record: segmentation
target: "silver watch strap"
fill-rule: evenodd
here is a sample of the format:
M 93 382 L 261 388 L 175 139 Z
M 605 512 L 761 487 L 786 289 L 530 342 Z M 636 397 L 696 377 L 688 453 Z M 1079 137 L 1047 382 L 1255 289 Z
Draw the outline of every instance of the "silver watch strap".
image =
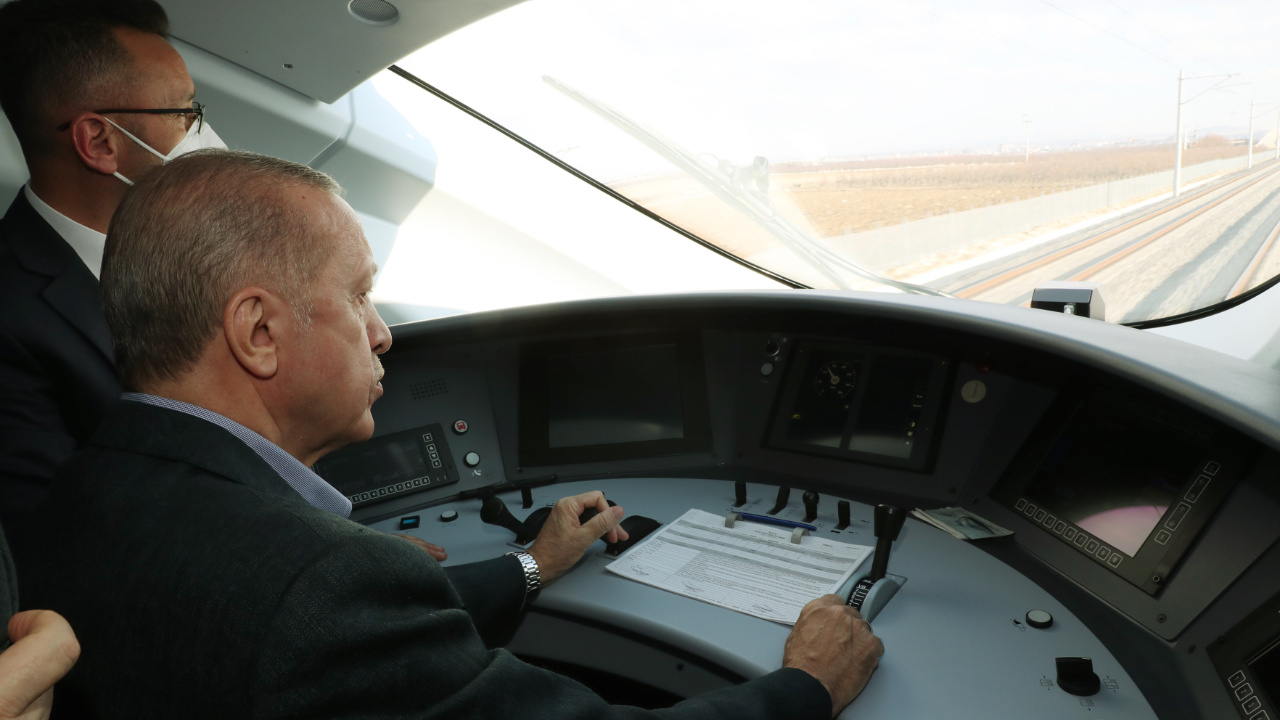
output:
M 526 596 L 531 594 L 541 588 L 541 579 L 540 570 L 537 561 L 528 552 L 511 552 L 506 554 L 514 557 L 520 562 L 525 578 L 525 584 Z

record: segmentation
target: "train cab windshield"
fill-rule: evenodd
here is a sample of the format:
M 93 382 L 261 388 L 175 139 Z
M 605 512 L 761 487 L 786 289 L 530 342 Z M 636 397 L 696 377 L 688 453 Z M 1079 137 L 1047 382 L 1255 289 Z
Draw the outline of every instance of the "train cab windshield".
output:
M 1089 5 L 799 2 L 768 8 L 729 3 L 593 3 L 576 0 L 545 0 L 513 6 L 430 43 L 374 82 L 420 131 L 438 139 L 443 131 L 493 143 L 492 131 L 455 126 L 463 116 L 424 87 L 484 117 L 515 139 L 454 164 L 442 149 L 436 191 L 484 196 L 482 203 L 520 210 L 535 205 L 556 215 L 555 250 L 573 260 L 544 264 L 558 289 L 467 298 L 467 289 L 425 286 L 408 270 L 386 272 L 379 292 L 392 302 L 466 309 L 631 291 L 782 286 L 908 292 L 1025 305 L 1035 287 L 1057 279 L 1100 284 L 1108 320 L 1131 324 L 1181 316 L 1242 297 L 1280 272 L 1280 252 L 1272 252 L 1280 210 L 1274 174 L 1280 118 L 1280 80 L 1267 54 L 1276 19 L 1242 4 L 1218 8 L 1179 3 L 1134 8 L 1100 1 Z M 563 191 L 516 143 L 523 142 L 660 223 L 606 227 L 595 202 Z M 729 263 L 667 252 L 674 232 L 760 274 L 750 278 Z M 401 240 L 398 259 L 409 265 L 445 248 Z M 548 229 L 522 227 L 536 237 Z

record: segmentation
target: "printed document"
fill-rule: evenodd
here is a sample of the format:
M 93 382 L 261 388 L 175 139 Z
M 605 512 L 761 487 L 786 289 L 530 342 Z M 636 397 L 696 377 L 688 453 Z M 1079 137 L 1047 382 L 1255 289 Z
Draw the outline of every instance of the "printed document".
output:
M 693 508 L 606 567 L 621 576 L 665 590 L 764 619 L 790 625 L 795 623 L 803 606 L 815 598 L 833 592 L 849 578 L 872 551 L 870 547 L 839 542 L 815 536 L 805 536 L 799 544 L 792 543 L 792 529 L 739 520 L 732 529 L 725 527 L 725 517 Z

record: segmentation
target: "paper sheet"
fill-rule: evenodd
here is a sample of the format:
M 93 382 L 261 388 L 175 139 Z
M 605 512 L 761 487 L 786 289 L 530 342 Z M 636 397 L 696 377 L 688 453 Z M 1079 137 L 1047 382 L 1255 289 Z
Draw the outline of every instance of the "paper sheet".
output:
M 738 520 L 733 530 L 724 526 L 724 517 L 692 508 L 677 520 L 666 525 L 606 568 L 620 576 L 763 619 L 793 625 L 805 603 L 840 587 L 873 550 L 869 547 L 838 542 L 815 536 L 805 536 L 800 544 L 791 543 L 791 529 Z

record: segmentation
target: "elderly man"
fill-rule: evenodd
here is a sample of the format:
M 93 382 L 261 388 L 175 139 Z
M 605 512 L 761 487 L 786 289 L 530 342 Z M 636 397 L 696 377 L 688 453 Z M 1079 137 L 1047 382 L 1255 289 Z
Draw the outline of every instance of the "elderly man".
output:
M 108 333 L 97 296 L 99 270 L 108 223 L 129 184 L 174 155 L 202 146 L 222 146 L 194 101 L 194 87 L 181 57 L 165 39 L 166 13 L 154 0 L 15 0 L 0 4 L 0 104 L 17 134 L 31 177 L 0 222 L 0 522 L 13 531 L 42 497 L 58 465 L 89 437 L 106 407 L 119 393 Z
M 371 406 L 381 394 L 379 357 L 392 339 L 368 298 L 376 268 L 358 221 L 330 178 L 303 166 L 250 154 L 204 150 L 149 173 L 127 196 L 111 225 L 103 274 L 104 303 L 126 392 L 88 445 L 65 466 L 17 559 L 27 599 L 64 613 L 81 638 L 83 657 L 59 690 L 102 718 L 482 717 L 487 718 L 639 717 L 644 710 L 611 707 L 579 684 L 489 648 L 514 628 L 529 592 L 557 580 L 599 536 L 620 537 L 621 508 L 610 509 L 598 491 L 561 500 L 528 553 L 446 569 L 409 542 L 362 527 L 329 510 L 344 498 L 306 467 L 334 448 L 371 436 Z M 739 686 L 692 699 L 656 715 L 674 718 L 828 718 L 861 692 L 883 649 L 857 613 L 830 595 L 807 606 L 786 645 L 782 669 Z M 577 518 L 588 505 L 601 512 L 583 526 Z

